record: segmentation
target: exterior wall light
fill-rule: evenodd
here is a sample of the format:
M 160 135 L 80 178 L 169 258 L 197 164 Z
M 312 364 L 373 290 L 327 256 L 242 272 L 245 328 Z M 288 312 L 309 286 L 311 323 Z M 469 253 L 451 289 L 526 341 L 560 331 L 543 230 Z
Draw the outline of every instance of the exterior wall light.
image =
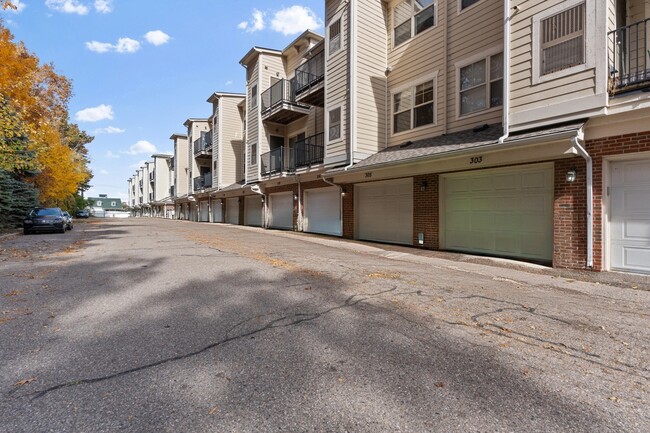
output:
M 423 180 L 420 185 L 420 191 L 424 191 L 426 190 L 428 186 L 428 182 L 425 180 Z
M 577 171 L 575 167 L 566 172 L 566 181 L 570 183 L 572 183 L 576 181 L 577 175 Z

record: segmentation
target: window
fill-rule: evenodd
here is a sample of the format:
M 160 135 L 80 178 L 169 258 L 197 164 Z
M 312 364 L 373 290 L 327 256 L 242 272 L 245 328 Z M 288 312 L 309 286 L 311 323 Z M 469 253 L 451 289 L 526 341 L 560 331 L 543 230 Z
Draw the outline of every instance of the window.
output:
M 257 164 L 257 144 L 251 144 L 250 153 L 250 166 L 251 164 L 253 166 Z
M 412 87 L 407 88 L 399 92 L 393 94 L 393 132 L 397 133 L 435 123 L 434 114 L 434 80 L 432 79 Z
M 470 6 L 471 6 L 479 1 L 480 0 L 461 0 L 460 3 L 461 10 L 468 8 Z
M 116 202 L 114 201 L 112 201 L 111 204 L 112 207 L 115 207 L 116 206 Z
M 464 115 L 490 108 L 503 105 L 503 54 L 500 53 L 489 57 L 460 68 L 459 78 L 460 86 L 460 115 Z
M 584 36 L 585 24 L 585 2 L 542 20 L 540 24 L 540 74 L 545 75 L 585 63 L 585 40 Z
M 96 206 L 101 207 L 102 205 L 102 201 L 96 201 Z
M 329 140 L 331 141 L 336 140 L 341 138 L 341 108 L 339 107 L 329 111 Z
M 404 0 L 396 6 L 393 10 L 394 46 L 398 46 L 411 38 L 412 36 L 417 35 L 429 28 L 434 26 L 435 20 L 434 0 Z
M 251 88 L 250 100 L 250 104 L 251 108 L 255 108 L 257 105 L 257 85 L 253 85 Z
M 329 26 L 329 53 L 330 55 L 340 50 L 341 46 L 341 20 L 340 18 Z

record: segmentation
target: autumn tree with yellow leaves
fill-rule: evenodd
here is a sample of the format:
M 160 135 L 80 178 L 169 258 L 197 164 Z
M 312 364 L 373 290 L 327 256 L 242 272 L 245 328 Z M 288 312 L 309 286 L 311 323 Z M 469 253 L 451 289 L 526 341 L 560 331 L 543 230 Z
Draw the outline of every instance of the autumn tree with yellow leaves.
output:
M 80 190 L 86 188 L 92 176 L 88 166 L 87 150 L 85 146 L 94 139 L 69 121 L 68 105 L 71 95 L 71 83 L 66 77 L 57 74 L 52 64 L 40 64 L 38 57 L 32 53 L 20 42 L 15 42 L 13 36 L 0 19 L 0 171 L 22 182 L 29 183 L 36 187 L 41 205 L 69 207 L 65 205 L 73 201 L 73 196 Z M 2 0 L 2 8 L 11 7 L 11 2 Z

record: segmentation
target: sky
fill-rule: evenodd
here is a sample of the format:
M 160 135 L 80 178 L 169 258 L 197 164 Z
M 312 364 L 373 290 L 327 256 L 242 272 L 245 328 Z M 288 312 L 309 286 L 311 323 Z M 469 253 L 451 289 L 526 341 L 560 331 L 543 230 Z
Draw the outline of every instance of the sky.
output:
M 12 0 L 19 8 L 15 11 L 0 11 L 2 23 L 44 63 L 53 63 L 57 72 L 72 80 L 74 95 L 69 103 L 70 121 L 96 138 L 88 146 L 94 177 L 86 197 L 107 194 L 112 197 L 127 199 L 127 181 L 153 153 L 173 153 L 173 144 L 169 137 L 174 133 L 185 133 L 184 121 L 193 117 L 210 117 L 211 105 L 205 101 L 214 92 L 245 92 L 245 70 L 238 62 L 254 46 L 283 49 L 306 29 L 323 34 L 324 0 L 295 0 L 290 2 L 254 0 L 25 0 Z

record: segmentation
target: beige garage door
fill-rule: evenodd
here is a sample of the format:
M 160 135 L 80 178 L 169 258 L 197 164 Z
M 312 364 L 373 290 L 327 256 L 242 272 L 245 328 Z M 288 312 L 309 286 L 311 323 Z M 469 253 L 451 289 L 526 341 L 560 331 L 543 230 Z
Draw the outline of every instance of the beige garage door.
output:
M 389 243 L 406 244 L 411 245 L 413 241 L 413 183 L 412 178 L 389 181 L 376 182 L 355 185 L 355 211 L 358 215 L 357 220 L 357 234 L 359 239 L 371 240 Z
M 553 195 L 554 177 L 552 164 L 538 164 L 534 165 L 447 175 L 442 175 L 443 201 L 442 205 L 441 245 L 443 249 L 480 253 L 508 257 L 532 259 L 551 261 L 553 252 Z
M 341 236 L 341 198 L 339 188 L 335 187 L 327 188 L 309 189 L 304 191 L 305 232 L 317 233 Z
M 262 219 L 263 209 L 262 196 L 258 195 L 253 196 L 249 196 L 245 198 L 245 225 L 258 227 L 262 226 Z
M 278 193 L 269 195 L 270 205 L 269 226 L 273 228 L 293 229 L 293 195 L 292 191 L 287 193 Z
M 235 197 L 236 198 L 226 198 L 226 222 L 230 224 L 239 224 L 239 198 Z

